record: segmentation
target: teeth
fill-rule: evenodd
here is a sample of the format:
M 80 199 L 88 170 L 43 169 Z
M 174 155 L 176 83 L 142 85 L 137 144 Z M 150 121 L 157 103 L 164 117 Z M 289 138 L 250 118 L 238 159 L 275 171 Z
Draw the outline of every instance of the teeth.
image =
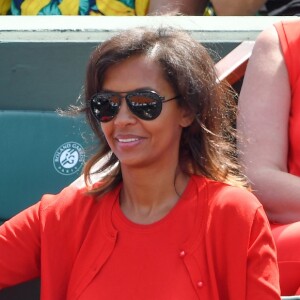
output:
M 138 141 L 138 139 L 136 138 L 132 138 L 128 139 L 118 139 L 118 141 L 124 143 L 128 143 Z

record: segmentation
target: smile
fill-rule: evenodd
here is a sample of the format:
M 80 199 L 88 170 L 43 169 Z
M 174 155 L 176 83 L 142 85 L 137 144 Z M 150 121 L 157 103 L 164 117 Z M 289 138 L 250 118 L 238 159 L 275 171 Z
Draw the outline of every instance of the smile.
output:
M 127 139 L 118 139 L 117 138 L 118 142 L 124 143 L 128 143 L 135 142 L 139 140 L 138 138 L 129 138 Z

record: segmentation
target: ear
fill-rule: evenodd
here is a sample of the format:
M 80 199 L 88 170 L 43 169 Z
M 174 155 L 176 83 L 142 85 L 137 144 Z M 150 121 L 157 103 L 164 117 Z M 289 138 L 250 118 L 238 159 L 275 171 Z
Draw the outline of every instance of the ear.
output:
M 180 126 L 184 128 L 190 126 L 194 120 L 195 116 L 187 109 L 182 108 L 181 113 Z

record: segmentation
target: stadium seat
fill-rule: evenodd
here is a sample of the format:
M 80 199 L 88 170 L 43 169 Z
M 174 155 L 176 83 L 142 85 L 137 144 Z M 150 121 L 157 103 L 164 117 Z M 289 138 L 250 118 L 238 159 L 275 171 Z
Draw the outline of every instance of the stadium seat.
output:
M 84 162 L 89 155 L 93 141 L 93 137 L 86 125 L 83 118 L 78 116 L 74 117 L 60 116 L 56 112 L 3 110 L 5 111 L 0 111 L 0 121 L 1 135 L 0 144 L 1 154 L 0 159 L 1 163 L 1 172 L 6 175 L 1 177 L 0 200 L 1 198 L 0 222 L 8 219 L 20 211 L 38 201 L 44 193 L 57 193 L 65 186 L 69 184 L 79 176 Z

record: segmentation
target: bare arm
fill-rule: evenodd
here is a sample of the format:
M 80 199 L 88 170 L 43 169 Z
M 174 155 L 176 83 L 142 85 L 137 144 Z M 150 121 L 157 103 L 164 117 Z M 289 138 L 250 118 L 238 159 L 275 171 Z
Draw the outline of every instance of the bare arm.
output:
M 202 15 L 207 2 L 207 0 L 183 0 L 179 1 L 169 0 L 150 0 L 148 14 L 152 15 L 170 13 L 181 13 L 185 15 Z
M 211 1 L 218 16 L 240 16 L 255 15 L 255 14 L 263 5 L 266 1 L 267 0 L 215 0 L 211 0 Z
M 261 33 L 256 42 L 245 76 L 239 100 L 239 114 L 237 122 L 237 127 L 244 140 L 239 141 L 238 146 L 243 153 L 240 157 L 246 168 L 246 173 L 253 184 L 254 191 L 263 205 L 271 221 L 285 223 L 300 220 L 300 178 L 288 173 L 287 166 L 288 144 L 288 126 L 291 96 L 288 74 L 280 46 L 276 30 L 272 27 Z

